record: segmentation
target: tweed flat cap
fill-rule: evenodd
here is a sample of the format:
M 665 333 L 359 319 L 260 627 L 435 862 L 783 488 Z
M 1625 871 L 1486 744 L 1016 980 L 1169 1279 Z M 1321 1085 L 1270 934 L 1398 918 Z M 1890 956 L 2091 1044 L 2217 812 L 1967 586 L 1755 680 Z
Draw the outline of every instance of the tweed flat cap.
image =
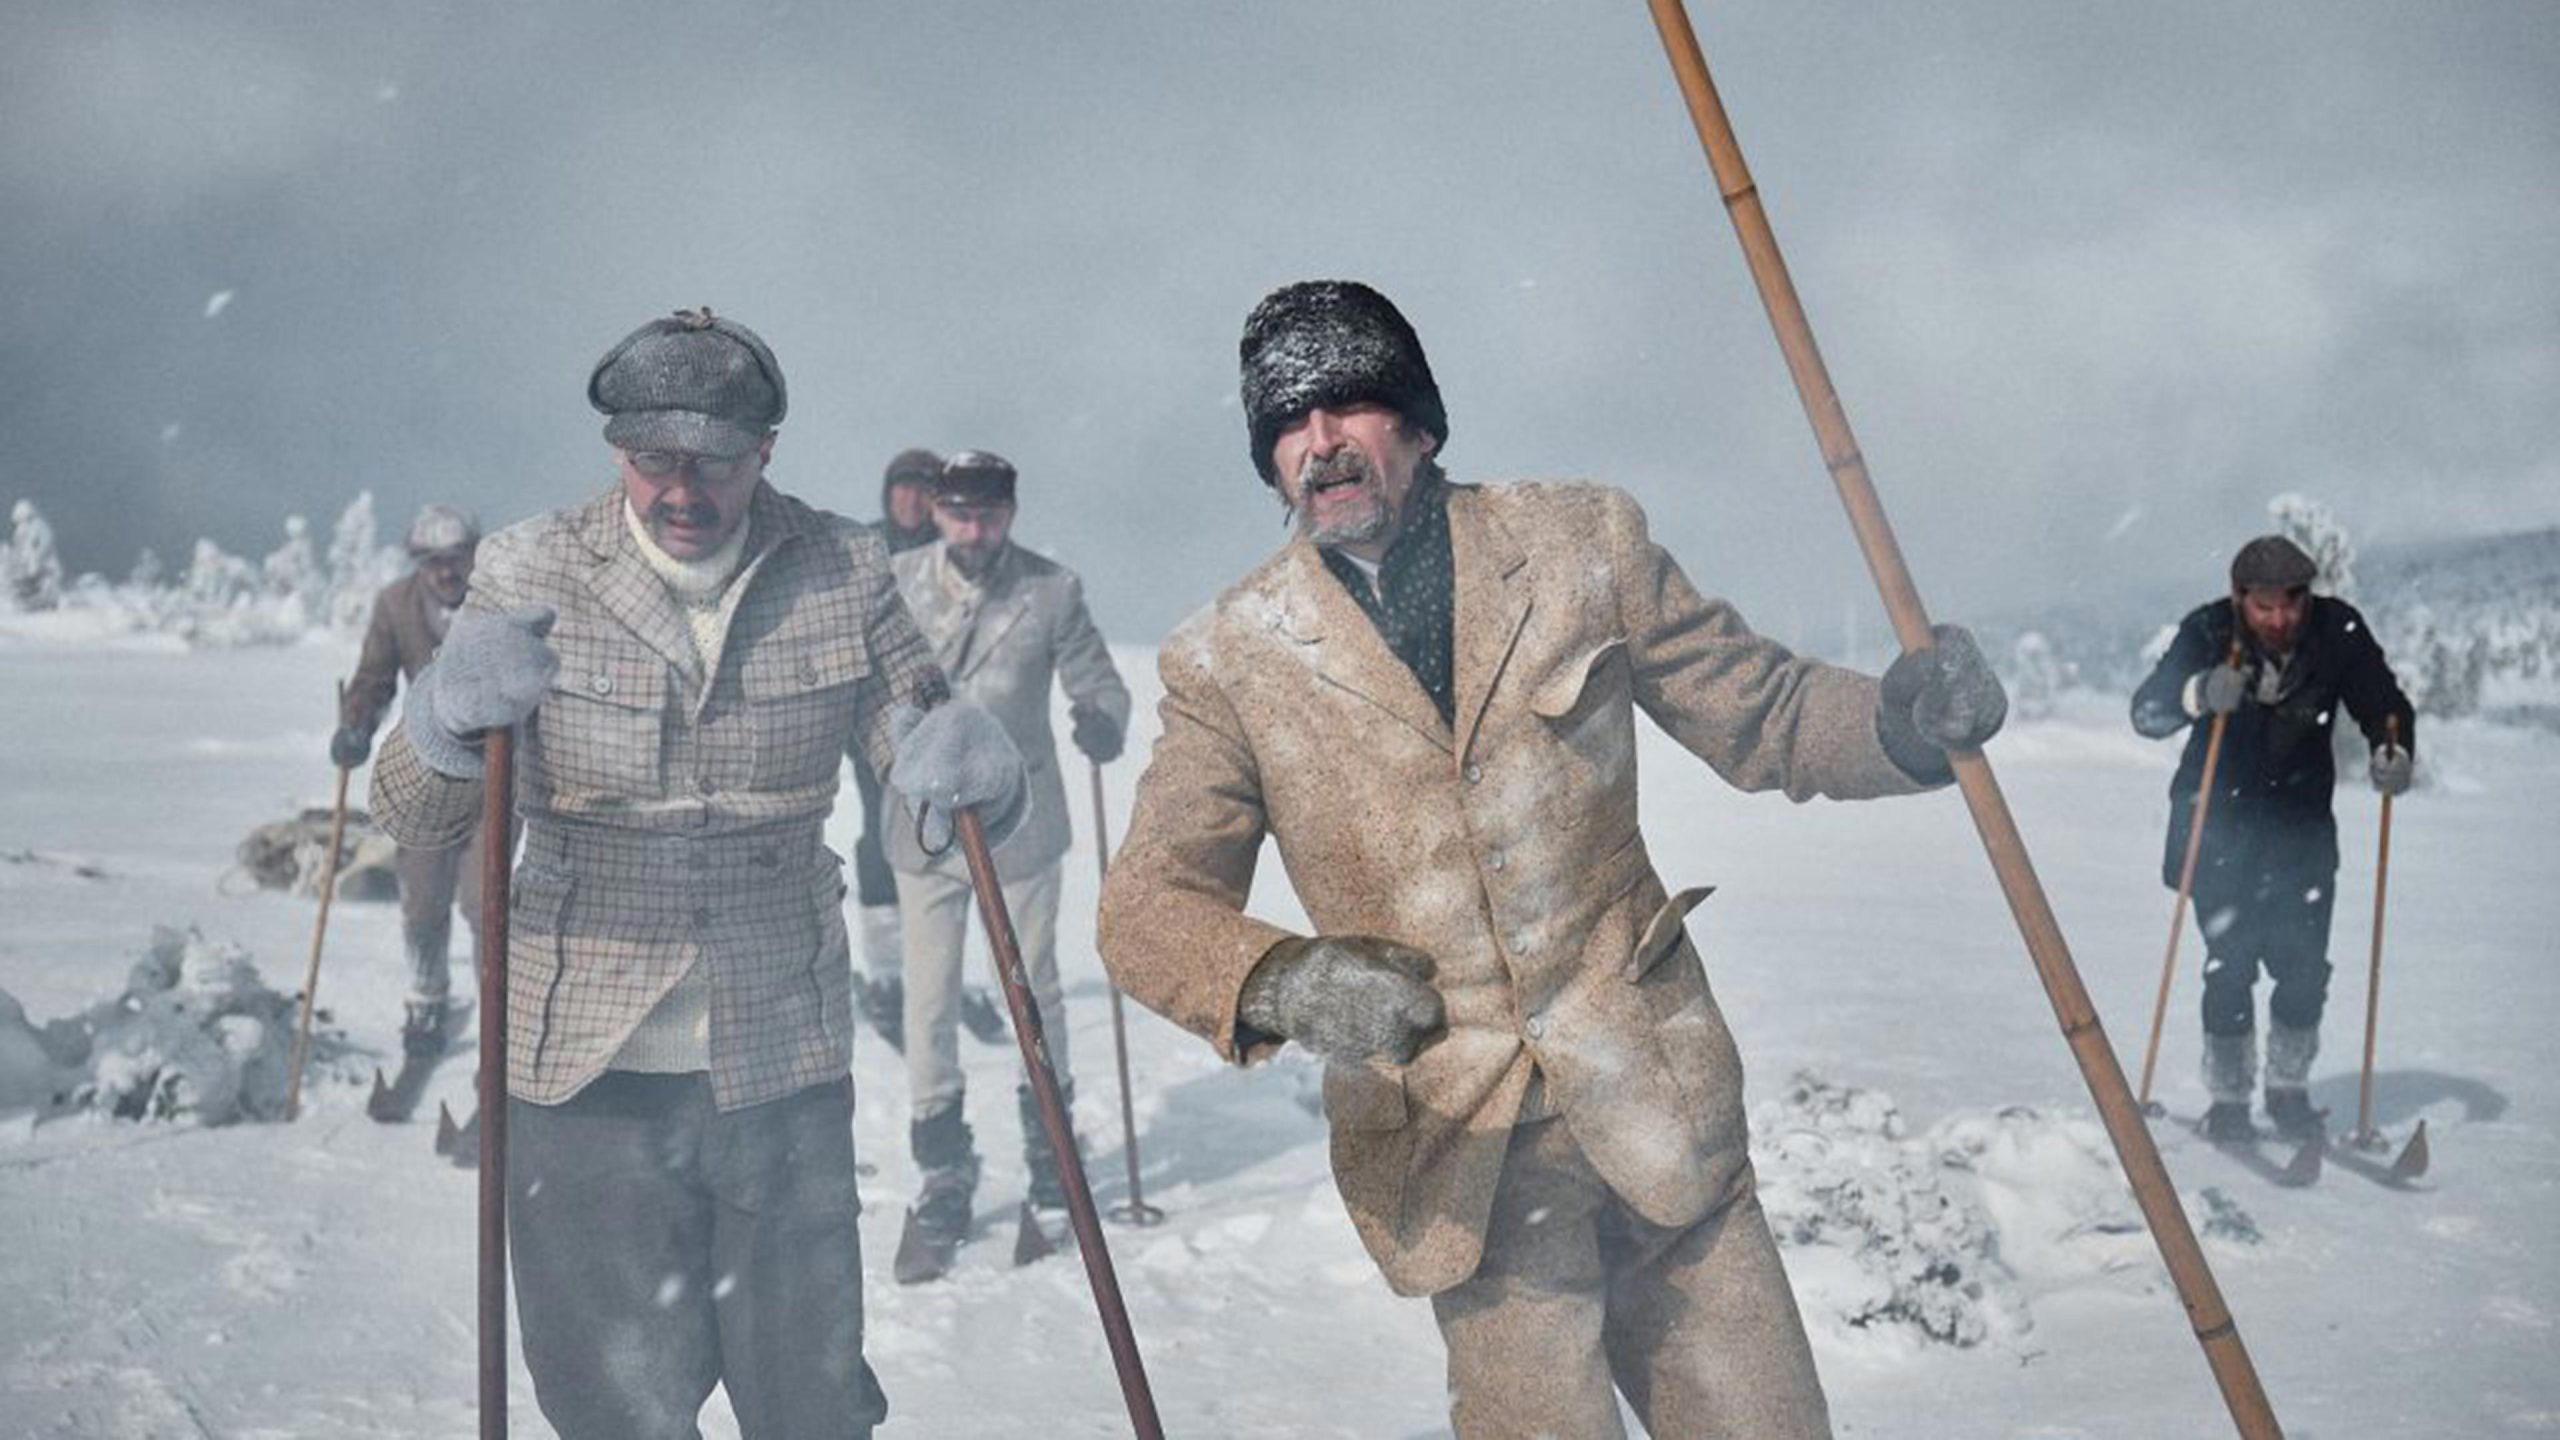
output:
M 788 398 L 780 368 L 766 344 L 748 328 L 702 307 L 647 322 L 606 352 L 592 371 L 588 391 L 591 405 L 609 417 L 603 433 L 607 442 L 623 450 L 669 450 L 730 457 L 752 451 L 784 417 Z

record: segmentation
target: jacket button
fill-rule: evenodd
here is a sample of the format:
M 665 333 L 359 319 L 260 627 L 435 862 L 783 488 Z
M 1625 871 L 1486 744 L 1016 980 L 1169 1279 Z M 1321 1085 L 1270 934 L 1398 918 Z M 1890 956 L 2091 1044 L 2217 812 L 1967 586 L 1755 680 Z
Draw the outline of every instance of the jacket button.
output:
M 1504 870 L 1507 866 L 1507 855 L 1504 851 L 1497 849 L 1490 853 L 1486 862 L 1489 868 L 1497 872 Z
M 1514 931 L 1510 938 L 1511 948 L 1516 955 L 1526 955 L 1530 950 L 1529 937 L 1526 932 Z
M 1525 1024 L 1526 1033 L 1532 1040 L 1542 1038 L 1546 1030 L 1546 1020 L 1543 1014 L 1529 1016 Z
M 1463 775 L 1468 784 L 1475 784 L 1480 782 L 1482 777 L 1482 769 L 1479 763 L 1468 761 L 1463 768 Z
M 609 694 L 613 688 L 611 677 L 607 673 L 599 672 L 592 675 L 589 682 L 589 686 L 592 692 L 599 695 Z
M 812 661 L 804 660 L 800 667 L 799 674 L 804 686 L 815 686 L 820 678 L 817 669 Z
M 698 793 L 709 797 L 716 792 L 716 787 L 712 778 L 706 774 L 696 776 L 696 788 Z

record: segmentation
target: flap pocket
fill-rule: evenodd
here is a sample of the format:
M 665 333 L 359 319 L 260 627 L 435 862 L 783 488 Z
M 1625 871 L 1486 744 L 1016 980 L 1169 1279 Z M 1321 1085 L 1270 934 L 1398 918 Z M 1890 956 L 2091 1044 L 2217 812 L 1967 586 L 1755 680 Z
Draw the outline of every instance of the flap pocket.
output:
M 1409 1119 L 1403 1071 L 1375 1065 L 1327 1064 L 1322 1090 L 1327 1117 L 1335 1127 L 1353 1131 L 1382 1131 L 1402 1128 Z
M 748 701 L 766 701 L 786 698 L 855 682 L 872 671 L 867 649 L 852 637 L 839 637 L 809 639 L 798 645 L 761 644 L 748 649 L 741 666 L 741 687 Z
M 1628 963 L 1628 980 L 1638 982 L 1665 958 L 1676 951 L 1685 933 L 1685 916 L 1714 892 L 1715 886 L 1697 886 L 1684 889 L 1666 899 L 1650 918 L 1636 941 Z
M 1612 637 L 1601 642 L 1579 656 L 1559 666 L 1550 676 L 1538 683 L 1528 699 L 1532 711 L 1548 719 L 1562 718 L 1576 707 L 1593 677 L 1603 670 L 1612 656 L 1624 654 L 1627 642 L 1624 637 Z
M 662 706 L 667 683 L 665 662 L 654 655 L 630 654 L 564 654 L 561 667 L 550 686 L 553 692 L 626 709 L 657 711 Z

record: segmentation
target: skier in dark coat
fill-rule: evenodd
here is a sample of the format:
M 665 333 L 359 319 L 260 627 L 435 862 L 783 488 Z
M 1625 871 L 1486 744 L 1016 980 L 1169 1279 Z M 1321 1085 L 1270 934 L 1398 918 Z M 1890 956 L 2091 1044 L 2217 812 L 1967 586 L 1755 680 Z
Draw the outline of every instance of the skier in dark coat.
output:
M 882 784 L 863 754 L 849 755 L 864 822 L 854 854 L 860 940 L 865 973 L 858 981 L 858 999 L 866 1020 L 891 1047 L 903 1051 L 903 941 L 895 875 L 886 858 L 883 827 L 891 817 L 882 797 Z M 931 449 L 909 448 L 892 457 L 882 474 L 880 534 L 892 556 L 939 539 L 932 515 L 933 488 L 943 468 L 943 458 Z
M 2267 1116 L 2287 1138 L 2308 1139 L 2321 1128 L 2306 1092 L 2331 970 L 2326 955 L 2339 857 L 2332 797 L 2336 780 L 2332 723 L 2341 704 L 2372 747 L 2371 781 L 2382 794 L 2403 794 L 2414 775 L 2414 714 L 2370 628 L 2352 604 L 2309 592 L 2317 567 L 2301 549 L 2281 536 L 2263 536 L 2244 545 L 2231 566 L 2232 594 L 2197 607 L 2184 618 L 2169 649 L 2132 697 L 2131 720 L 2138 733 L 2157 738 L 2191 730 L 2171 788 L 2172 806 L 2163 862 L 2163 883 L 2178 886 L 2205 760 L 2211 715 L 2227 715 L 2193 886 L 2194 908 L 2207 951 L 2202 1009 L 2204 1079 L 2211 1099 L 2205 1127 L 2214 1139 L 2250 1139 L 2249 1103 L 2257 1066 L 2253 989 L 2260 966 L 2271 976 L 2265 1084 Z

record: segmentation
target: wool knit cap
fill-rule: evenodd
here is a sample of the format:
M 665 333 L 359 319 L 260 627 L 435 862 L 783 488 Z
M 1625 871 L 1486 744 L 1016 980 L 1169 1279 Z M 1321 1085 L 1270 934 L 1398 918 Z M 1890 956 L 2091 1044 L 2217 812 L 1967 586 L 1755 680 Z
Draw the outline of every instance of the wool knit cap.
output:
M 1302 281 L 1271 292 L 1248 315 L 1240 344 L 1240 392 L 1254 465 L 1266 484 L 1277 484 L 1272 452 L 1278 436 L 1312 409 L 1372 402 L 1390 407 L 1409 425 L 1429 433 L 1445 448 L 1449 428 L 1441 396 L 1415 331 L 1391 302 L 1373 288 L 1355 281 Z
M 1014 504 L 1017 474 L 1014 466 L 1002 457 L 990 452 L 967 450 L 954 454 L 943 465 L 935 481 L 934 498 L 937 503 L 993 506 Z
M 768 346 L 748 328 L 705 307 L 648 322 L 608 350 L 592 371 L 588 391 L 591 404 L 609 417 L 603 433 L 607 442 L 625 451 L 662 450 L 728 457 L 753 451 L 786 414 L 787 396 L 782 374 Z
M 2235 590 L 2258 586 L 2290 589 L 2309 586 L 2317 575 L 2317 563 L 2295 543 L 2281 535 L 2264 535 L 2247 542 L 2235 556 L 2231 564 L 2230 577 Z

